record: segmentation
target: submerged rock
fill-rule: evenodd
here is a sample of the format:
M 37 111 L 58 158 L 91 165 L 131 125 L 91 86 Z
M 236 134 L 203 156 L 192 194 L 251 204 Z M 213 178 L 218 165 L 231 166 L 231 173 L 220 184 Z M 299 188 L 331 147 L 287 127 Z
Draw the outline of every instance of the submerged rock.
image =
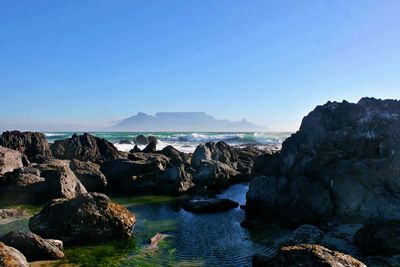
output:
M 82 161 L 91 161 L 91 162 L 112 160 L 120 157 L 120 154 L 116 147 L 111 143 L 104 139 L 93 136 L 87 133 L 81 135 L 74 134 L 72 137 L 64 140 L 57 140 L 51 145 L 51 149 L 54 157 L 61 159 L 76 159 Z
M 321 241 L 323 237 L 323 233 L 318 227 L 311 225 L 306 224 L 299 227 L 293 232 L 292 241 L 294 245 L 307 244 L 320 244 Z
M 43 133 L 31 132 L 7 131 L 2 133 L 0 137 L 0 145 L 8 148 L 16 150 L 27 156 L 28 159 L 33 162 L 43 162 L 43 160 L 51 158 L 51 152 L 50 147 L 46 138 Z
M 70 163 L 70 167 L 81 183 L 83 184 L 87 191 L 92 192 L 103 192 L 106 190 L 107 182 L 106 178 L 100 170 L 100 165 L 90 162 L 84 162 L 74 159 Z
M 0 146 L 0 176 L 4 174 L 5 173 L 13 171 L 14 169 L 21 168 L 23 167 L 22 156 L 20 152 L 15 150 Z
M 195 198 L 183 202 L 182 207 L 187 211 L 194 213 L 209 213 L 222 211 L 229 210 L 235 208 L 236 208 L 240 205 L 238 203 L 229 199 L 209 198 Z
M 359 247 L 365 250 L 370 251 L 377 252 L 389 255 L 400 254 L 400 220 L 393 220 L 384 223 L 374 224 L 370 224 L 365 226 L 358 230 L 354 236 L 354 243 Z
M 29 265 L 24 255 L 16 249 L 8 246 L 1 242 L 0 243 L 0 266 L 3 267 L 28 267 Z
M 265 156 L 256 163 L 256 171 L 266 177 L 252 180 L 247 198 L 246 217 L 268 221 L 274 220 L 280 223 L 300 224 L 325 222 L 335 218 L 343 222 L 371 223 L 400 218 L 400 101 L 363 98 L 357 104 L 330 102 L 317 108 L 304 118 L 299 131 L 283 142 L 281 152 L 270 156 Z
M 0 209 L 0 225 L 8 223 L 12 221 L 17 220 L 24 218 L 28 218 L 28 214 L 23 210 L 17 209 Z
M 44 239 L 34 233 L 21 231 L 11 232 L 7 234 L 0 238 L 0 241 L 4 243 L 9 246 L 13 247 L 17 249 L 24 254 L 28 261 L 53 260 L 60 259 L 64 257 L 63 249 L 63 245 L 62 241 L 58 240 Z
M 45 238 L 52 238 L 61 240 L 65 243 L 75 243 L 80 244 L 122 238 L 130 238 L 136 221 L 134 214 L 125 208 L 112 202 L 107 196 L 99 193 L 88 193 L 72 199 L 56 199 L 46 205 L 41 212 L 30 219 L 29 224 L 31 231 Z
M 280 247 L 275 257 L 271 257 L 260 255 L 253 256 L 253 266 L 256 267 L 262 266 L 279 267 L 296 267 L 300 266 L 315 267 L 339 267 L 343 266 L 350 267 L 366 267 L 366 265 L 358 260 L 348 255 L 335 251 L 330 250 L 322 246 L 316 245 L 302 244 L 304 245 Z

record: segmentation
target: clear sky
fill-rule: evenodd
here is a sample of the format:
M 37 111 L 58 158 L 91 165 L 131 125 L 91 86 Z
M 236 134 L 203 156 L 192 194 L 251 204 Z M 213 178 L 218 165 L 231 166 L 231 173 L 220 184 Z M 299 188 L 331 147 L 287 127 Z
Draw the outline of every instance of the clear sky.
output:
M 400 0 L 291 0 L 157 0 L 68 0 L 62 1 L 46 0 L 0 0 L 0 123 L 81 123 L 100 124 L 133 115 L 140 111 L 152 114 L 158 111 L 204 111 L 216 117 L 238 120 L 244 117 L 253 122 L 266 125 L 273 130 L 296 130 L 303 116 L 316 106 L 330 100 L 342 100 L 357 101 L 362 95 L 383 98 L 400 98 Z

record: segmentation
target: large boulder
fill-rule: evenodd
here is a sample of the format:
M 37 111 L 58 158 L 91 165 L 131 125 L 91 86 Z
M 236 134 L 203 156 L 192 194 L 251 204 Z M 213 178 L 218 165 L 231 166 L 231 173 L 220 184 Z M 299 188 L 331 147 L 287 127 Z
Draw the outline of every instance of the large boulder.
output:
M 235 168 L 237 167 L 238 155 L 234 148 L 230 147 L 227 143 L 221 141 L 217 143 L 213 142 L 208 142 L 204 144 L 200 144 L 196 149 L 193 154 L 191 162 L 192 167 L 196 169 L 200 167 L 202 161 L 207 160 L 207 161 L 212 160 L 221 162 Z
M 8 246 L 1 242 L 0 243 L 0 266 L 3 267 L 28 267 L 29 265 L 25 257 L 21 252 L 14 248 Z
M 104 241 L 121 238 L 130 238 L 136 221 L 134 214 L 125 208 L 112 202 L 107 196 L 99 193 L 88 193 L 72 199 L 57 199 L 50 202 L 43 208 L 41 212 L 30 219 L 29 224 L 31 231 L 45 238 L 49 238 L 62 240 L 65 244 L 76 243 L 74 244 L 90 243 L 98 241 Z
M 256 179 L 251 182 L 247 200 L 247 215 L 255 219 L 286 221 L 287 219 L 298 222 L 298 224 L 328 221 L 334 217 L 343 222 L 351 222 L 368 223 L 400 218 L 400 101 L 363 98 L 356 104 L 345 102 L 330 102 L 318 107 L 303 119 L 300 130 L 283 142 L 281 152 L 270 156 L 264 156 L 256 161 L 255 168 L 258 173 L 267 176 L 264 180 Z M 300 203 L 305 201 L 313 205 L 309 208 Z M 263 184 L 264 190 L 257 189 L 258 184 Z
M 217 189 L 215 190 L 223 189 L 228 187 L 232 184 L 241 181 L 241 174 L 230 166 L 221 162 L 217 161 L 209 160 L 210 161 L 203 160 L 197 168 L 197 172 L 194 176 L 193 181 L 197 187 L 206 187 L 209 189 Z
M 45 181 L 48 189 L 47 196 L 49 199 L 60 198 L 73 198 L 77 196 L 88 192 L 69 167 L 69 161 L 63 160 L 53 160 L 49 162 L 40 166 L 41 176 L 45 178 Z
M 0 176 L 7 172 L 10 172 L 14 170 L 14 169 L 21 168 L 23 167 L 22 156 L 20 152 L 4 147 L 0 146 Z
M 304 245 L 280 247 L 275 257 L 271 258 L 257 255 L 253 258 L 253 266 L 256 267 L 266 266 L 273 267 L 297 267 L 301 266 L 314 267 L 367 267 L 365 264 L 350 256 L 339 252 L 330 250 L 324 247 L 318 245 L 302 244 Z
M 148 137 L 147 139 L 144 135 L 139 135 L 134 139 L 134 143 L 137 145 L 148 145 L 149 143 Z
M 293 233 L 292 238 L 291 240 L 294 245 L 307 244 L 320 244 L 321 241 L 323 237 L 323 232 L 317 227 L 312 225 L 306 224 L 297 228 Z
M 153 153 L 157 151 L 156 147 L 157 145 L 157 143 L 155 142 L 150 142 L 143 150 L 142 152 L 145 153 Z
M 87 133 L 82 134 L 84 135 L 79 135 L 75 134 L 70 138 L 63 140 L 57 140 L 51 145 L 51 149 L 54 157 L 61 159 L 76 159 L 82 161 L 91 161 L 91 162 L 112 160 L 120 157 L 121 156 L 119 152 L 115 146 L 111 143 L 104 139 L 93 136 Z
M 17 249 L 24 254 L 28 261 L 54 260 L 60 259 L 64 257 L 63 249 L 63 245 L 62 241 L 58 240 L 44 239 L 34 233 L 22 231 L 18 231 L 16 232 L 12 231 L 5 235 L 0 238 L 0 241 L 7 245 Z
M 358 230 L 354 236 L 354 243 L 359 247 L 367 251 L 376 252 L 391 255 L 400 254 L 400 220 L 393 220 L 383 223 L 373 224 L 369 224 L 365 226 Z
M 8 147 L 8 148 L 20 151 L 22 154 L 26 155 L 29 160 L 33 162 L 41 162 L 51 157 L 51 151 L 48 142 L 43 133 L 31 132 L 7 131 L 2 133 L 0 137 L 0 146 Z
M 107 182 L 106 178 L 100 170 L 100 165 L 90 162 L 84 162 L 74 159 L 70 163 L 70 167 L 81 183 L 83 184 L 87 191 L 92 192 L 103 192 L 106 190 Z
M 189 167 L 190 166 L 191 158 L 190 154 L 185 153 L 180 151 L 176 149 L 172 146 L 165 146 L 161 151 L 157 152 L 166 156 L 170 159 L 171 164 L 175 166 L 185 165 L 185 167 Z

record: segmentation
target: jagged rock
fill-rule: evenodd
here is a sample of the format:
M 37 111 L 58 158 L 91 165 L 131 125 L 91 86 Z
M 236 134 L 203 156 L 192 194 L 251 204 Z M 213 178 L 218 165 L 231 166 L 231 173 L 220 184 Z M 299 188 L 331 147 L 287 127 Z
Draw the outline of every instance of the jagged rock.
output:
M 120 157 L 121 156 L 119 152 L 115 146 L 111 143 L 104 139 L 93 136 L 87 133 L 81 135 L 74 134 L 72 137 L 64 140 L 57 140 L 51 145 L 51 149 L 54 157 L 61 159 L 76 159 L 82 161 L 91 161 L 91 162 L 112 160 Z
M 208 142 L 204 144 L 201 144 L 198 146 L 193 154 L 191 162 L 192 167 L 195 169 L 199 168 L 203 160 L 209 161 L 212 160 L 221 162 L 232 167 L 232 168 L 236 168 L 237 166 L 238 157 L 236 151 L 226 143 L 221 141 L 217 143 L 212 142 Z
M 137 145 L 147 145 L 149 144 L 149 140 L 143 135 L 139 135 L 135 138 L 134 143 Z
M 335 251 L 330 250 L 324 247 L 318 245 L 302 244 L 304 245 L 280 247 L 275 257 L 272 258 L 267 256 L 257 255 L 253 257 L 253 266 L 256 267 L 262 266 L 279 267 L 296 267 L 300 266 L 315 267 L 339 267 L 343 266 L 350 267 L 366 267 L 366 265 L 358 260 L 348 255 Z
M 29 160 L 33 162 L 38 162 L 40 163 L 47 159 L 51 158 L 51 151 L 47 140 L 42 133 L 31 132 L 7 131 L 2 133 L 0 137 L 0 146 L 2 146 L 19 151 L 23 154 L 26 155 Z
M 354 243 L 359 247 L 365 250 L 369 251 L 378 252 L 391 255 L 400 254 L 400 220 L 394 220 L 383 223 L 375 224 L 370 224 L 365 226 L 358 230 L 354 236 Z
M 194 213 L 209 213 L 222 211 L 229 210 L 235 208 L 236 208 L 240 205 L 238 203 L 229 199 L 209 198 L 194 198 L 183 202 L 182 207 L 187 211 Z
M 155 184 L 153 191 L 159 193 L 168 193 L 173 194 L 184 193 L 191 189 L 194 185 L 192 179 L 192 175 L 186 171 L 184 165 L 180 165 L 182 166 L 177 166 L 171 167 L 162 172 L 158 174 L 158 180 Z
M 7 234 L 0 238 L 0 241 L 7 245 L 15 248 L 21 252 L 26 257 L 28 261 L 53 260 L 60 259 L 64 257 L 63 249 L 63 245 L 62 241 L 58 240 L 44 239 L 34 233 L 22 231 L 15 232 L 11 232 Z
M 151 143 L 153 142 L 154 143 L 157 145 L 158 143 L 158 139 L 154 136 L 151 135 L 147 137 L 148 142 Z
M 70 167 L 81 183 L 83 184 L 87 191 L 92 192 L 103 192 L 106 190 L 107 182 L 106 178 L 100 170 L 100 165 L 90 162 L 84 162 L 74 159 L 70 163 Z
M 323 233 L 318 227 L 311 225 L 306 224 L 299 227 L 293 232 L 292 241 L 294 245 L 307 244 L 320 244 L 321 241 L 323 237 Z
M 7 172 L 10 172 L 18 168 L 22 168 L 23 166 L 21 153 L 15 150 L 0 146 L 0 176 Z
M 164 155 L 170 158 L 171 164 L 175 166 L 186 165 L 184 166 L 189 167 L 190 166 L 191 158 L 189 154 L 182 152 L 181 152 L 173 147 L 174 146 L 166 146 L 166 147 L 162 149 L 159 153 Z
M 200 165 L 197 168 L 197 172 L 193 179 L 194 182 L 197 187 L 206 187 L 210 189 L 223 189 L 234 183 L 242 180 L 240 178 L 241 174 L 230 166 L 221 162 L 215 161 L 202 161 Z
M 253 169 L 254 163 L 257 157 L 264 153 L 264 152 L 256 147 L 248 146 L 250 147 L 237 148 L 235 149 L 237 156 L 238 160 L 237 165 L 237 170 L 243 174 L 247 175 L 251 175 L 253 171 Z
M 317 108 L 304 118 L 299 131 L 283 142 L 281 152 L 258 160 L 255 165 L 255 171 L 268 177 L 263 181 L 255 179 L 251 182 L 247 202 L 246 213 L 249 217 L 283 222 L 290 220 L 299 224 L 329 221 L 334 217 L 343 222 L 371 223 L 400 218 L 400 101 L 363 98 L 357 104 L 330 102 Z M 311 207 L 302 203 L 309 202 Z M 261 185 L 265 190 L 257 189 Z
M 135 145 L 133 149 L 130 150 L 130 153 L 142 152 L 140 148 L 136 145 Z
M 45 180 L 48 190 L 48 192 L 46 196 L 50 199 L 59 198 L 73 198 L 81 194 L 87 193 L 87 191 L 82 184 L 69 167 L 69 162 L 64 160 L 53 160 L 45 164 L 40 165 L 41 176 L 45 178 Z
M 16 249 L 8 246 L 1 242 L 0 243 L 0 266 L 3 267 L 28 267 L 29 265 L 24 255 Z
M 98 241 L 104 241 L 121 238 L 130 238 L 136 221 L 134 214 L 125 208 L 112 202 L 107 196 L 99 193 L 84 194 L 72 199 L 57 199 L 50 202 L 44 207 L 40 213 L 32 217 L 29 222 L 29 226 L 31 231 L 45 238 L 50 238 L 62 240 L 66 244 L 74 243 L 79 244 L 90 243 Z
M 150 142 L 143 150 L 142 152 L 145 153 L 153 153 L 157 151 L 156 147 L 157 143 L 155 142 Z

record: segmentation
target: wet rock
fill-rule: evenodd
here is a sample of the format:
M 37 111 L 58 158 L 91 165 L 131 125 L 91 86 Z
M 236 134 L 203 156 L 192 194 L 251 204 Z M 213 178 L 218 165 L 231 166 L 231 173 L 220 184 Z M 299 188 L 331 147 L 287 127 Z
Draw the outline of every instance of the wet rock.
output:
M 255 171 L 267 177 L 264 193 L 256 188 L 255 183 L 260 183 L 260 179 L 256 179 L 251 182 L 248 197 L 249 206 L 247 210 L 250 217 L 266 220 L 274 219 L 284 222 L 288 219 L 295 221 L 299 224 L 325 222 L 330 220 L 334 217 L 343 222 L 373 223 L 400 218 L 400 101 L 392 100 L 380 100 L 369 98 L 363 98 L 357 104 L 349 103 L 345 101 L 341 103 L 331 102 L 317 108 L 304 118 L 299 131 L 283 142 L 281 152 L 270 156 L 264 156 L 258 159 L 255 165 Z M 313 203 L 311 210 L 302 205 L 305 200 Z
M 149 144 L 149 140 L 143 135 L 139 135 L 135 138 L 134 143 L 137 145 L 147 145 Z
M 101 241 L 103 242 L 108 240 L 131 237 L 136 220 L 134 214 L 125 208 L 112 202 L 107 196 L 99 193 L 88 193 L 72 199 L 57 199 L 50 202 L 43 208 L 41 212 L 30 219 L 29 224 L 31 231 L 45 238 L 59 239 L 68 244 L 72 243 L 77 244 L 91 243 Z
M 51 151 L 47 140 L 42 133 L 32 132 L 7 131 L 2 133 L 0 137 L 0 145 L 8 148 L 16 150 L 27 156 L 29 161 L 41 163 L 44 160 L 51 158 Z
M 120 157 L 121 156 L 119 152 L 115 146 L 111 143 L 104 139 L 93 136 L 87 133 L 81 135 L 74 134 L 72 137 L 64 140 L 57 140 L 51 145 L 51 149 L 54 157 L 61 159 L 76 159 L 82 161 L 91 161 L 91 162 L 112 160 Z
M 69 162 L 64 160 L 53 160 L 45 164 L 40 165 L 41 176 L 45 178 L 45 180 L 48 190 L 47 196 L 49 199 L 60 198 L 73 198 L 77 196 L 88 192 L 82 184 L 69 167 Z
M 292 241 L 294 245 L 307 244 L 320 244 L 321 241 L 323 237 L 323 233 L 318 227 L 311 225 L 306 224 L 299 227 L 293 232 Z
M 238 207 L 239 205 L 238 203 L 229 199 L 209 198 L 194 198 L 183 202 L 182 207 L 187 211 L 194 213 L 209 213 L 229 210 Z
M 1 242 L 0 243 L 0 266 L 5 267 L 28 267 L 29 265 L 24 255 L 16 249 L 8 246 Z
M 17 220 L 28 217 L 28 215 L 24 210 L 16 209 L 0 209 L 0 225 L 8 223 L 12 221 Z
M 181 152 L 173 147 L 174 146 L 166 146 L 166 147 L 162 149 L 159 153 L 164 155 L 171 159 L 170 160 L 170 161 L 172 165 L 176 166 L 185 165 L 185 167 L 189 167 L 190 166 L 191 158 L 189 154 L 182 152 Z
M 155 176 L 156 179 L 154 187 L 152 191 L 159 193 L 179 194 L 184 193 L 191 189 L 194 185 L 191 174 L 186 171 L 184 165 L 179 166 L 174 166 L 169 168 Z
M 28 261 L 53 260 L 60 259 L 64 257 L 63 248 L 63 244 L 61 240 L 56 240 L 44 239 L 34 233 L 22 231 L 15 232 L 11 232 L 7 234 L 0 238 L 0 241 L 7 245 L 15 248 L 21 252 L 26 257 Z
M 22 168 L 23 166 L 21 153 L 15 150 L 0 146 L 0 176 L 7 172 L 10 172 L 18 168 Z
M 158 249 L 159 248 L 159 244 L 165 239 L 171 236 L 168 235 L 158 233 L 150 239 L 150 244 L 147 246 L 146 247 L 147 250 L 154 251 Z
M 156 147 L 157 143 L 155 142 L 150 142 L 143 150 L 142 152 L 145 153 L 153 153 L 157 151 Z
M 232 167 L 232 168 L 236 168 L 237 166 L 238 157 L 236 151 L 226 143 L 221 141 L 217 143 L 212 142 L 208 142 L 204 144 L 201 144 L 198 146 L 193 154 L 191 162 L 192 167 L 195 169 L 199 168 L 203 160 L 204 161 L 209 161 L 211 160 L 218 161 Z
M 365 250 L 370 251 L 377 252 L 389 255 L 400 254 L 400 220 L 393 220 L 384 223 L 372 224 L 367 225 L 358 230 L 354 236 L 354 243 L 359 247 Z
M 100 170 L 100 165 L 90 162 L 84 162 L 74 159 L 70 163 L 70 167 L 81 183 L 83 184 L 87 191 L 92 192 L 105 192 L 107 184 L 106 178 Z
M 341 266 L 354 267 L 366 267 L 366 265 L 353 257 L 339 252 L 330 250 L 324 247 L 318 245 L 302 244 L 304 245 L 292 246 L 286 246 L 279 249 L 275 257 L 271 258 L 266 256 L 259 256 L 253 257 L 253 266 L 289 267 L 296 267 L 300 266 L 315 267 L 337 267 Z
M 193 179 L 194 182 L 197 187 L 206 187 L 210 189 L 223 189 L 229 187 L 229 185 L 242 181 L 241 178 L 241 174 L 230 166 L 221 162 L 215 161 L 202 161 L 200 165 L 198 166 L 197 171 Z

